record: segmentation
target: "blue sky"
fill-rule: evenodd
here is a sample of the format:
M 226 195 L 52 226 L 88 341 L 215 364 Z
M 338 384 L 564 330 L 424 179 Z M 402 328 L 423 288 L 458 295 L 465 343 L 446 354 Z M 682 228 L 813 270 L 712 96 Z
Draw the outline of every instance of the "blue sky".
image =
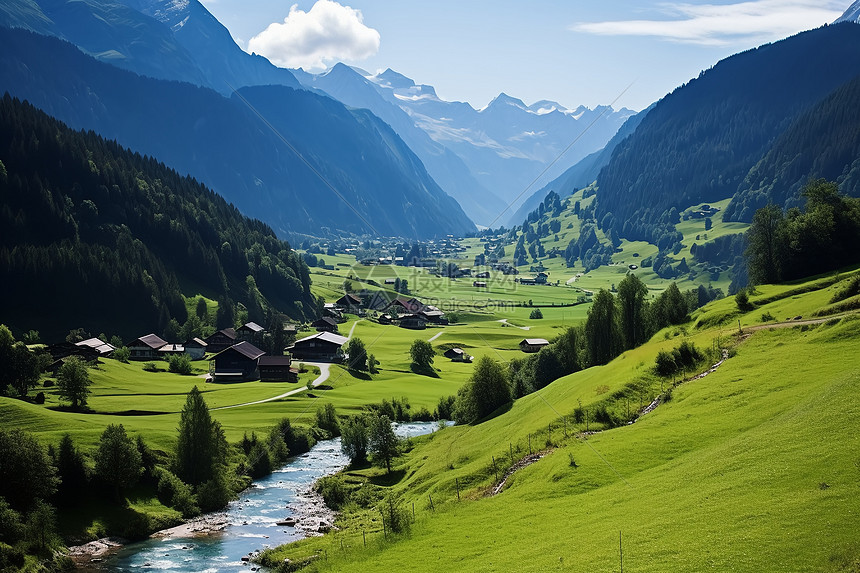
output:
M 505 0 L 299 0 L 200 0 L 227 27 L 242 48 L 262 54 L 280 65 L 320 72 L 340 61 L 374 72 L 389 67 L 421 83 L 433 85 L 442 99 L 468 102 L 480 109 L 501 91 L 530 103 L 543 99 L 554 100 L 567 107 L 605 105 L 618 98 L 616 106 L 640 110 L 728 55 L 836 20 L 852 2 L 848 0 L 688 0 L 681 2 L 651 2 L 620 0 L 540 0 L 522 3 Z M 630 90 L 618 97 L 632 83 Z

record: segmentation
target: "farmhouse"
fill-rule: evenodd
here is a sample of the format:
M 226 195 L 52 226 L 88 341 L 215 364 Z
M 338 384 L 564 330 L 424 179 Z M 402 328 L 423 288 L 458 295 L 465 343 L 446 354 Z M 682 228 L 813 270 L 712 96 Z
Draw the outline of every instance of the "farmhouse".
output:
M 433 307 L 428 306 L 417 314 L 422 317 L 428 322 L 436 324 L 448 324 L 448 320 L 444 316 L 444 312 Z
M 130 351 L 130 358 L 136 360 L 151 360 L 159 358 L 158 350 L 167 344 L 167 342 L 154 334 L 148 334 L 131 342 L 126 345 Z
M 421 314 L 411 314 L 409 315 L 400 316 L 399 327 L 416 330 L 422 330 L 427 328 L 427 319 Z
M 74 344 L 78 347 L 87 347 L 96 351 L 99 356 L 109 356 L 116 348 L 112 345 L 105 342 L 98 338 L 91 338 Z
M 195 337 L 184 343 L 185 353 L 189 355 L 190 359 L 195 360 L 203 358 L 207 350 L 207 344 L 204 340 Z
M 521 351 L 528 353 L 533 353 L 537 352 L 542 348 L 549 345 L 549 343 L 547 340 L 539 338 L 534 338 L 532 339 L 526 339 L 522 340 L 519 344 Z
M 175 355 L 185 354 L 185 349 L 183 345 L 167 343 L 158 349 L 158 357 L 166 361 L 170 355 Z
M 397 297 L 389 303 L 389 308 L 394 307 L 400 312 L 407 313 L 414 313 L 422 311 L 425 305 L 415 298 L 408 299 L 404 297 Z
M 216 332 L 205 339 L 208 346 L 207 349 L 209 352 L 218 353 L 228 348 L 236 343 L 237 339 L 237 332 L 232 328 L 226 328 Z
M 490 277 L 490 272 L 488 271 L 484 271 L 477 273 L 474 278 L 485 279 L 489 279 Z
M 341 347 L 347 342 L 348 338 L 328 332 L 320 332 L 297 341 L 291 346 L 287 348 L 293 358 L 306 360 L 319 361 L 334 361 L 338 360 L 341 354 Z
M 312 327 L 321 332 L 338 333 L 338 325 L 337 321 L 333 318 L 329 317 L 322 317 L 311 324 Z
M 258 360 L 265 353 L 249 342 L 243 341 L 228 348 L 217 354 L 210 364 L 210 371 L 213 381 L 218 382 L 229 381 L 233 382 L 253 380 L 259 378 L 258 365 Z
M 487 288 L 487 282 L 481 281 L 473 281 L 473 287 L 478 288 Z
M 254 343 L 260 344 L 265 330 L 262 326 L 254 322 L 249 322 L 236 329 L 237 338 L 241 341 L 248 341 Z
M 291 360 L 289 356 L 261 356 L 258 361 L 259 376 L 261 381 L 267 382 L 270 381 L 277 381 L 298 382 L 298 370 L 291 367 Z
M 444 357 L 448 358 L 454 362 L 472 362 L 472 357 L 465 352 L 459 348 L 453 348 L 444 352 Z
M 335 303 L 337 307 L 346 311 L 354 313 L 362 307 L 362 299 L 354 294 L 347 293 L 336 301 Z

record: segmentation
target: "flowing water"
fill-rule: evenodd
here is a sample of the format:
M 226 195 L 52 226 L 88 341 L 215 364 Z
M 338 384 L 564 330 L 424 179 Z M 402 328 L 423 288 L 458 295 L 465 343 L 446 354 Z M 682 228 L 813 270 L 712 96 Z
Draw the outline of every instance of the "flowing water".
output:
M 207 573 L 250 571 L 258 566 L 242 561 L 249 554 L 268 547 L 273 547 L 300 539 L 306 536 L 302 529 L 276 524 L 291 517 L 295 519 L 307 519 L 306 514 L 296 511 L 297 507 L 309 505 L 310 499 L 305 495 L 315 481 L 324 476 L 336 473 L 347 465 L 349 460 L 340 450 L 340 438 L 318 442 L 308 453 L 290 460 L 287 464 L 267 477 L 257 481 L 225 509 L 227 525 L 223 531 L 205 536 L 182 538 L 178 537 L 154 538 L 125 546 L 98 566 L 97 571 L 124 572 L 140 572 L 162 570 L 177 572 Z M 395 430 L 399 437 L 411 437 L 431 433 L 439 426 L 435 421 L 395 424 Z

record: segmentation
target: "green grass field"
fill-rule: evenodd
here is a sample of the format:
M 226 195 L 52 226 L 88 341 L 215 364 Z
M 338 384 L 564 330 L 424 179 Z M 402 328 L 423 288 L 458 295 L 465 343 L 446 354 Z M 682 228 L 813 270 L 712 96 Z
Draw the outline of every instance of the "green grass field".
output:
M 287 546 L 273 555 L 275 561 L 318 553 L 324 556 L 310 570 L 333 571 L 382 571 L 408 568 L 418 571 L 551 571 L 618 571 L 620 532 L 626 571 L 856 571 L 860 552 L 860 439 L 855 429 L 860 419 L 860 319 L 855 315 L 819 324 L 752 331 L 766 312 L 778 317 L 805 315 L 827 301 L 835 287 L 831 276 L 801 284 L 760 288 L 753 301 L 769 301 L 749 313 L 731 312 L 734 299 L 721 300 L 699 311 L 691 324 L 659 333 L 648 344 L 628 352 L 606 366 L 573 374 L 515 402 L 511 410 L 476 426 L 454 427 L 424 438 L 400 461 L 391 491 L 402 495 L 408 510 L 414 501 L 417 515 L 411 533 L 384 541 L 377 513 L 360 511 L 344 515 L 341 532 Z M 706 348 L 717 338 L 733 346 L 732 356 L 714 374 L 676 387 L 672 399 L 632 425 L 576 438 L 571 421 L 565 438 L 560 420 L 579 405 L 589 406 L 649 370 L 658 350 L 671 347 L 685 337 Z M 506 468 L 511 449 L 517 458 L 525 453 L 530 435 L 535 450 L 551 445 L 549 455 L 513 475 L 501 495 L 484 497 L 495 478 L 492 461 Z M 349 479 L 379 481 L 378 469 L 350 472 Z M 739 317 L 747 335 L 716 319 L 728 314 L 733 325 Z M 370 533 L 367 549 L 363 546 L 362 530 Z M 714 326 L 695 328 L 696 320 Z

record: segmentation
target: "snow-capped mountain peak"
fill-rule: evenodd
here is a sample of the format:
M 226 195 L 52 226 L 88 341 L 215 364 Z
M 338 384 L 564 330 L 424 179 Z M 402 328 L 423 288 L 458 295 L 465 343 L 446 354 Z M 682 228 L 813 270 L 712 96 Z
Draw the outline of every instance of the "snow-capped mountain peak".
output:
M 843 14 L 840 18 L 835 21 L 835 23 L 843 22 L 848 21 L 860 23 L 860 0 L 855 0 Z

